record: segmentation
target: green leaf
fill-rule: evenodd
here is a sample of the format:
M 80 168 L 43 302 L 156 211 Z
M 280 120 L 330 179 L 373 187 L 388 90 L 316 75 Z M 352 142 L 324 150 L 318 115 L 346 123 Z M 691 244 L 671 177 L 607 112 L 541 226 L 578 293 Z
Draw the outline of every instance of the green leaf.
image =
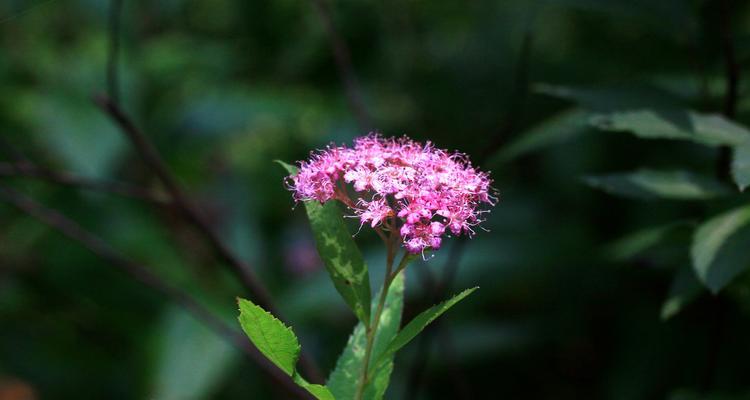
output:
M 334 400 L 336 399 L 329 389 L 326 386 L 317 384 L 312 384 L 308 382 L 297 373 L 295 373 L 293 377 L 293 381 L 301 387 L 305 389 L 310 393 L 317 399 L 322 400 Z
M 292 329 L 276 318 L 271 314 L 248 300 L 238 298 L 238 303 L 240 311 L 239 320 L 243 330 L 257 348 L 263 354 L 274 364 L 291 377 L 293 381 L 321 400 L 335 400 L 333 396 L 325 386 L 309 383 L 297 373 L 295 368 L 300 352 L 300 345 L 297 338 Z
M 329 378 L 327 385 L 335 396 L 340 399 L 353 399 L 362 368 L 366 341 L 365 325 L 358 323 L 348 341 L 347 345 L 337 361 L 336 366 Z M 396 335 L 400 324 L 403 306 L 404 276 L 403 272 L 392 281 L 375 338 L 371 360 L 377 360 Z M 393 356 L 392 355 L 372 373 L 372 379 L 365 392 L 365 399 L 381 399 L 387 388 L 393 364 Z M 373 313 L 378 304 L 375 298 L 371 306 Z
M 744 191 L 750 184 L 750 142 L 736 148 L 734 150 L 732 165 L 732 174 L 735 182 L 741 191 Z
M 28 119 L 32 133 L 37 140 L 47 146 L 49 154 L 53 155 L 63 163 L 67 169 L 76 173 L 91 177 L 101 178 L 110 176 L 117 167 L 122 155 L 128 147 L 125 139 L 115 124 L 102 113 L 93 111 L 90 103 L 86 98 L 81 99 L 66 92 L 62 91 L 49 93 L 32 93 L 18 99 L 20 110 Z
M 700 282 L 698 281 L 692 268 L 685 266 L 677 271 L 670 288 L 668 295 L 663 304 L 661 310 L 661 316 L 662 320 L 668 320 L 677 314 L 688 304 L 697 299 L 704 289 Z
M 591 117 L 591 124 L 600 129 L 612 131 L 628 131 L 641 138 L 652 139 L 670 139 L 687 140 L 710 146 L 718 146 L 722 145 L 737 146 L 747 143 L 750 139 L 750 132 L 746 128 L 731 121 L 722 116 L 714 114 L 700 114 L 692 111 L 663 109 L 650 109 L 644 110 L 622 111 L 598 115 Z
M 585 132 L 588 126 L 588 113 L 581 109 L 571 109 L 562 112 L 551 117 L 521 134 L 509 144 L 500 149 L 496 154 L 491 157 L 487 163 L 489 165 L 494 165 L 512 160 L 518 157 L 537 150 L 563 142 Z
M 630 259 L 650 249 L 663 241 L 678 229 L 687 227 L 693 225 L 689 222 L 685 221 L 679 221 L 663 225 L 642 229 L 621 238 L 606 246 L 605 252 L 612 260 L 621 261 Z
M 708 199 L 730 194 L 731 190 L 719 182 L 711 178 L 693 174 L 685 171 L 659 171 L 643 169 L 634 172 L 584 177 L 584 182 L 593 187 L 598 188 L 612 194 L 628 197 L 643 199 L 699 200 Z
M 170 306 L 164 314 L 158 332 L 157 356 L 153 374 L 148 374 L 153 380 L 151 392 L 148 398 L 159 400 L 202 399 L 209 398 L 235 362 L 238 354 L 228 342 L 180 308 Z
M 652 87 L 635 87 L 631 85 L 616 85 L 605 87 L 588 87 L 566 86 L 540 83 L 533 86 L 533 90 L 537 93 L 573 101 L 585 109 L 600 112 L 608 112 L 637 109 L 649 108 L 670 109 L 681 108 L 681 102 L 668 92 Z
M 694 268 L 700 281 L 714 293 L 718 292 L 740 273 L 750 265 L 750 216 L 750 206 L 744 206 L 721 214 L 709 220 L 700 226 L 695 232 L 691 249 L 691 256 Z
M 447 300 L 430 308 L 416 316 L 413 320 L 408 323 L 389 344 L 386 349 L 379 358 L 375 365 L 379 366 L 390 358 L 400 349 L 407 344 L 423 330 L 428 325 L 438 317 L 457 303 L 478 289 L 478 287 L 467 289 Z
M 345 224 L 341 213 L 334 201 L 330 201 L 322 205 L 314 201 L 308 201 L 304 203 L 315 239 L 318 251 L 337 290 L 348 304 L 360 321 L 370 321 L 370 302 L 371 296 L 368 269 L 360 252 Z M 278 161 L 291 174 L 296 174 L 296 168 L 288 164 Z
M 248 300 L 238 299 L 240 313 L 239 320 L 243 330 L 257 348 L 262 353 L 273 363 L 290 376 L 294 374 L 296 364 L 300 351 L 300 345 L 293 331 L 270 313 Z

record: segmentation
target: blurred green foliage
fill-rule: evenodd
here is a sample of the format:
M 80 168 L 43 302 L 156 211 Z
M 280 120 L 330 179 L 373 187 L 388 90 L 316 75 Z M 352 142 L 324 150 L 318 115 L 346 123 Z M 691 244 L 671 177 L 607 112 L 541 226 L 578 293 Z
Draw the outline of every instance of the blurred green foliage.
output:
M 693 270 L 694 239 L 727 210 L 746 210 L 750 197 L 738 191 L 727 165 L 735 165 L 736 184 L 747 185 L 747 147 L 737 147 L 733 164 L 720 163 L 721 145 L 734 145 L 750 123 L 750 100 L 745 72 L 750 58 L 750 7 L 743 1 L 645 0 L 593 0 L 418 2 L 343 0 L 329 4 L 334 25 L 349 49 L 375 129 L 387 135 L 406 135 L 465 152 L 489 168 L 502 197 L 479 236 L 465 244 L 452 288 L 483 286 L 458 312 L 447 314 L 428 342 L 411 344 L 397 358 L 388 399 L 522 398 L 527 399 L 746 399 L 749 395 L 746 360 L 750 358 L 750 286 L 747 226 L 737 226 L 723 260 L 704 254 L 700 265 L 726 264 L 733 279 L 720 278 L 718 295 L 709 294 Z M 122 105 L 160 150 L 169 166 L 234 251 L 255 267 L 304 347 L 329 372 L 356 321 L 338 297 L 317 256 L 303 210 L 295 209 L 273 159 L 297 160 L 332 141 L 339 143 L 363 134 L 346 99 L 324 26 L 310 1 L 171 0 L 155 2 L 123 0 L 118 70 Z M 15 385 L 27 385 L 41 398 L 182 399 L 287 398 L 254 364 L 159 294 L 143 287 L 78 245 L 4 204 L 0 204 L 0 397 Z M 160 191 L 159 185 L 115 125 L 92 104 L 90 95 L 106 91 L 109 2 L 89 0 L 8 1 L 0 4 L 0 136 L 42 166 L 91 178 L 124 181 Z M 1 177 L 0 181 L 69 216 L 166 280 L 186 289 L 232 324 L 238 296 L 248 296 L 190 226 L 173 213 L 130 199 L 27 179 Z M 449 262 L 450 245 L 429 261 L 410 266 L 406 276 L 405 322 L 430 300 L 429 281 L 440 279 Z M 735 118 L 725 118 L 727 37 L 740 72 Z M 385 257 L 375 236 L 362 231 L 356 238 L 375 277 Z M 584 176 L 597 177 L 612 195 L 585 185 Z M 636 189 L 637 199 L 613 196 Z

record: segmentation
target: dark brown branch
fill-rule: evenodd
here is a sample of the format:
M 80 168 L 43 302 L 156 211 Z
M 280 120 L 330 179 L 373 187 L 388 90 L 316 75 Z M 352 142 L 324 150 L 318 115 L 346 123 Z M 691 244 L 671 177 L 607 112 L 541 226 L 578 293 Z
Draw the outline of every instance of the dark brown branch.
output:
M 66 172 L 58 172 L 47 169 L 25 161 L 26 162 L 8 163 L 0 163 L 0 177 L 13 178 L 26 178 L 37 179 L 57 184 L 89 190 L 111 193 L 122 196 L 150 202 L 161 205 L 165 205 L 170 203 L 168 199 L 157 195 L 147 189 L 121 182 L 96 180 L 78 176 L 74 174 Z
M 345 90 L 348 103 L 357 120 L 360 129 L 364 131 L 371 130 L 374 128 L 371 117 L 366 108 L 360 85 L 353 68 L 349 49 L 346 43 L 342 38 L 335 27 L 331 13 L 325 0 L 311 0 L 313 6 L 326 31 L 339 75 Z
M 192 204 L 168 169 L 155 147 L 124 112 L 106 96 L 96 96 L 93 101 L 116 123 L 131 142 L 139 155 L 162 183 L 171 197 L 175 207 L 196 230 L 206 239 L 220 259 L 231 268 L 233 272 L 248 291 L 253 301 L 282 320 L 281 315 L 273 303 L 269 292 L 261 283 L 249 265 L 236 256 L 229 247 L 225 245 L 197 207 Z M 322 382 L 322 375 L 312 361 L 303 353 L 300 358 L 300 364 L 302 369 L 314 383 Z
M 169 284 L 150 272 L 151 269 L 128 259 L 101 239 L 88 231 L 72 220 L 57 211 L 47 208 L 33 200 L 12 189 L 0 185 L 0 199 L 12 205 L 16 208 L 82 245 L 93 253 L 139 282 L 161 293 L 187 311 L 193 316 L 226 340 L 239 348 L 256 363 L 278 383 L 284 387 L 287 391 L 304 399 L 311 399 L 310 395 L 299 387 L 282 371 L 270 362 L 253 346 L 249 340 L 236 330 L 231 328 L 185 291 Z
M 122 131 L 131 142 L 138 154 L 163 184 L 179 210 L 186 218 L 207 240 L 224 262 L 230 266 L 241 282 L 251 293 L 254 300 L 261 306 L 272 312 L 270 295 L 264 286 L 259 283 L 257 278 L 249 266 L 241 260 L 223 243 L 202 214 L 188 199 L 179 186 L 176 180 L 168 170 L 166 165 L 153 145 L 122 110 L 106 96 L 97 96 L 94 101 L 103 111 L 115 121 Z

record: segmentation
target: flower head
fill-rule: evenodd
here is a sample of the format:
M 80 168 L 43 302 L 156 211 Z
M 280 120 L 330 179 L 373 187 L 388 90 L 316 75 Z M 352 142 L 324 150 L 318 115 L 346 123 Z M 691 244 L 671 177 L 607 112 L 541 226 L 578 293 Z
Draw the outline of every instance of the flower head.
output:
M 317 201 L 324 203 L 332 199 L 339 200 L 351 208 L 362 224 L 369 224 L 372 228 L 386 230 L 399 235 L 404 247 L 411 253 L 419 253 L 429 248 L 438 249 L 446 232 L 458 235 L 475 233 L 473 227 L 482 222 L 481 215 L 488 211 L 480 209 L 483 204 L 494 205 L 497 199 L 492 195 L 491 180 L 487 174 L 473 167 L 465 155 L 435 148 L 430 142 L 423 144 L 404 137 L 396 139 L 372 134 L 355 139 L 353 148 L 332 146 L 313 154 L 310 159 L 299 163 L 299 171 L 287 179 L 296 201 Z M 347 184 L 351 186 L 355 200 L 350 195 Z

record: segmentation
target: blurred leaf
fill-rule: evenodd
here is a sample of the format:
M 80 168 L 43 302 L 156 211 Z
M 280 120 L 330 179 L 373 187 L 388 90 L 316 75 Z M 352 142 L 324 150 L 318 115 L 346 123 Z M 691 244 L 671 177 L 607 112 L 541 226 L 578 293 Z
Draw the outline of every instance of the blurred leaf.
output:
M 635 172 L 584 177 L 584 182 L 592 187 L 600 189 L 611 194 L 648 200 L 653 199 L 692 200 L 708 199 L 730 194 L 731 190 L 719 182 L 711 178 L 697 175 L 684 171 L 661 171 L 642 169 Z
M 679 389 L 669 395 L 668 400 L 750 400 L 750 393 L 735 393 L 731 394 L 721 393 L 701 393 L 694 390 L 683 389 Z
M 337 118 L 335 106 L 329 99 L 318 92 L 307 89 L 286 89 L 280 90 L 272 86 L 266 87 L 257 85 L 239 86 L 234 81 L 226 86 L 218 87 L 214 84 L 189 86 L 185 88 L 195 95 L 189 97 L 179 110 L 176 116 L 180 128 L 191 135 L 202 136 L 206 135 L 228 137 L 239 135 L 264 135 L 265 131 L 276 137 L 269 138 L 277 140 L 293 133 L 298 138 L 319 136 L 322 129 L 331 129 L 332 118 Z
M 451 298 L 424 311 L 418 315 L 404 327 L 390 343 L 374 365 L 377 367 L 384 363 L 400 349 L 407 344 L 423 330 L 428 325 L 443 313 L 460 301 L 478 289 L 478 287 L 467 289 Z
M 170 233 L 165 226 L 154 223 L 153 217 L 143 212 L 137 208 L 120 206 L 114 214 L 101 223 L 102 227 L 108 238 L 115 245 L 131 257 L 150 261 L 151 271 L 167 281 L 197 293 L 205 293 L 204 280 L 196 279 L 191 272 L 195 260 L 174 247 L 174 242 L 170 240 Z M 231 311 L 232 301 L 227 298 L 227 306 Z
M 496 154 L 491 157 L 487 163 L 489 165 L 496 165 L 500 163 L 509 161 L 526 154 L 543 148 L 557 144 L 583 133 L 587 129 L 588 113 L 580 109 L 570 109 L 557 114 L 547 119 L 536 125 L 527 131 L 520 134 L 520 136 L 507 145 L 501 148 Z
M 538 83 L 533 88 L 536 93 L 573 101 L 588 110 L 603 112 L 609 112 L 623 110 L 647 108 L 660 108 L 673 109 L 681 106 L 680 101 L 670 94 L 662 90 L 650 87 L 617 86 L 603 87 L 583 87 L 567 86 Z
M 167 309 L 163 316 L 159 337 L 158 353 L 153 378 L 153 389 L 149 398 L 161 400 L 181 400 L 210 398 L 213 391 L 225 376 L 226 373 L 237 358 L 235 349 L 222 338 L 181 309 L 173 307 Z
M 700 281 L 714 293 L 718 292 L 740 273 L 750 265 L 750 237 L 750 206 L 743 206 L 729 211 L 714 217 L 701 225 L 696 231 L 694 235 L 691 253 L 694 268 Z
M 66 169 L 84 175 L 94 177 L 105 177 L 109 176 L 127 146 L 124 139 L 113 123 L 87 101 L 83 101 L 64 93 L 55 93 L 43 95 L 30 94 L 19 99 L 19 112 L 24 114 L 32 128 L 34 136 L 47 147 L 48 151 L 64 163 Z
M 344 222 L 343 217 L 334 200 L 322 205 L 314 201 L 308 201 L 304 203 L 315 239 L 318 251 L 331 277 L 336 288 L 361 322 L 370 321 L 370 301 L 371 297 L 368 270 L 363 258 Z M 295 167 L 279 161 L 282 166 L 291 174 L 297 173 Z
M 732 146 L 738 146 L 750 141 L 750 132 L 744 127 L 716 114 L 702 114 L 684 110 L 651 109 L 645 110 L 624 111 L 598 115 L 591 117 L 591 124 L 599 129 L 611 131 L 628 131 L 641 138 L 652 139 L 670 139 L 687 140 L 706 145 L 713 146 L 727 145 Z
M 285 291 L 279 298 L 279 304 L 284 305 L 284 313 L 290 320 L 301 321 L 334 311 L 337 312 L 345 312 L 350 309 L 342 302 L 339 294 L 330 283 L 330 278 L 327 272 L 322 270 L 313 273 L 304 279 L 298 279 L 291 281 Z
M 668 320 L 677 314 L 688 304 L 697 299 L 704 289 L 700 282 L 696 278 L 694 270 L 688 266 L 684 266 L 678 270 L 671 284 L 667 297 L 662 305 L 661 312 L 661 316 L 662 320 Z
M 735 182 L 741 191 L 750 186 L 750 142 L 737 147 L 734 150 L 732 165 L 732 174 Z
M 298 375 L 295 369 L 301 347 L 294 332 L 271 314 L 248 300 L 238 298 L 238 303 L 240 311 L 239 320 L 243 330 L 260 352 L 264 354 L 269 360 L 286 373 L 299 385 L 319 399 L 332 400 L 333 397 L 325 386 L 311 384 Z
M 338 359 L 336 365 L 329 378 L 327 385 L 337 399 L 353 399 L 355 395 L 358 381 L 363 367 L 363 361 L 366 342 L 366 334 L 365 327 L 360 321 L 355 328 L 348 341 L 347 345 Z M 400 324 L 403 305 L 404 283 L 404 274 L 400 273 L 394 280 L 389 290 L 376 335 L 370 365 L 382 355 L 387 345 L 396 336 Z M 365 399 L 381 399 L 387 389 L 390 376 L 393 366 L 393 354 L 377 370 L 373 371 L 372 380 L 365 392 Z M 374 313 L 377 306 L 377 296 L 371 303 L 372 313 Z
M 541 339 L 541 332 L 532 323 L 514 321 L 500 322 L 489 320 L 471 320 L 461 321 L 444 326 L 447 336 L 453 339 L 453 353 L 460 357 L 434 359 L 434 363 L 450 367 L 452 362 L 468 365 L 475 361 L 485 359 L 489 356 L 505 356 L 515 353 L 521 353 L 530 345 Z
M 29 218 L 19 218 L 14 220 L 8 221 L 3 225 L 3 231 L 2 240 L 0 240 L 0 258 L 4 259 L 9 264 L 15 264 L 19 260 L 34 254 L 34 245 L 50 231 L 47 227 Z
M 619 239 L 608 245 L 605 249 L 605 253 L 609 255 L 613 260 L 622 261 L 632 258 L 642 253 L 663 241 L 667 237 L 676 230 L 682 228 L 690 226 L 691 222 L 679 221 L 668 224 L 645 228 L 629 234 Z
M 554 3 L 591 12 L 596 12 L 613 21 L 632 20 L 637 22 L 639 26 L 648 26 L 663 35 L 672 36 L 679 41 L 676 30 L 682 30 L 683 36 L 687 31 L 692 33 L 695 29 L 695 17 L 682 1 L 660 1 L 656 2 L 645 0 L 610 0 L 606 1 L 592 0 L 555 0 Z

